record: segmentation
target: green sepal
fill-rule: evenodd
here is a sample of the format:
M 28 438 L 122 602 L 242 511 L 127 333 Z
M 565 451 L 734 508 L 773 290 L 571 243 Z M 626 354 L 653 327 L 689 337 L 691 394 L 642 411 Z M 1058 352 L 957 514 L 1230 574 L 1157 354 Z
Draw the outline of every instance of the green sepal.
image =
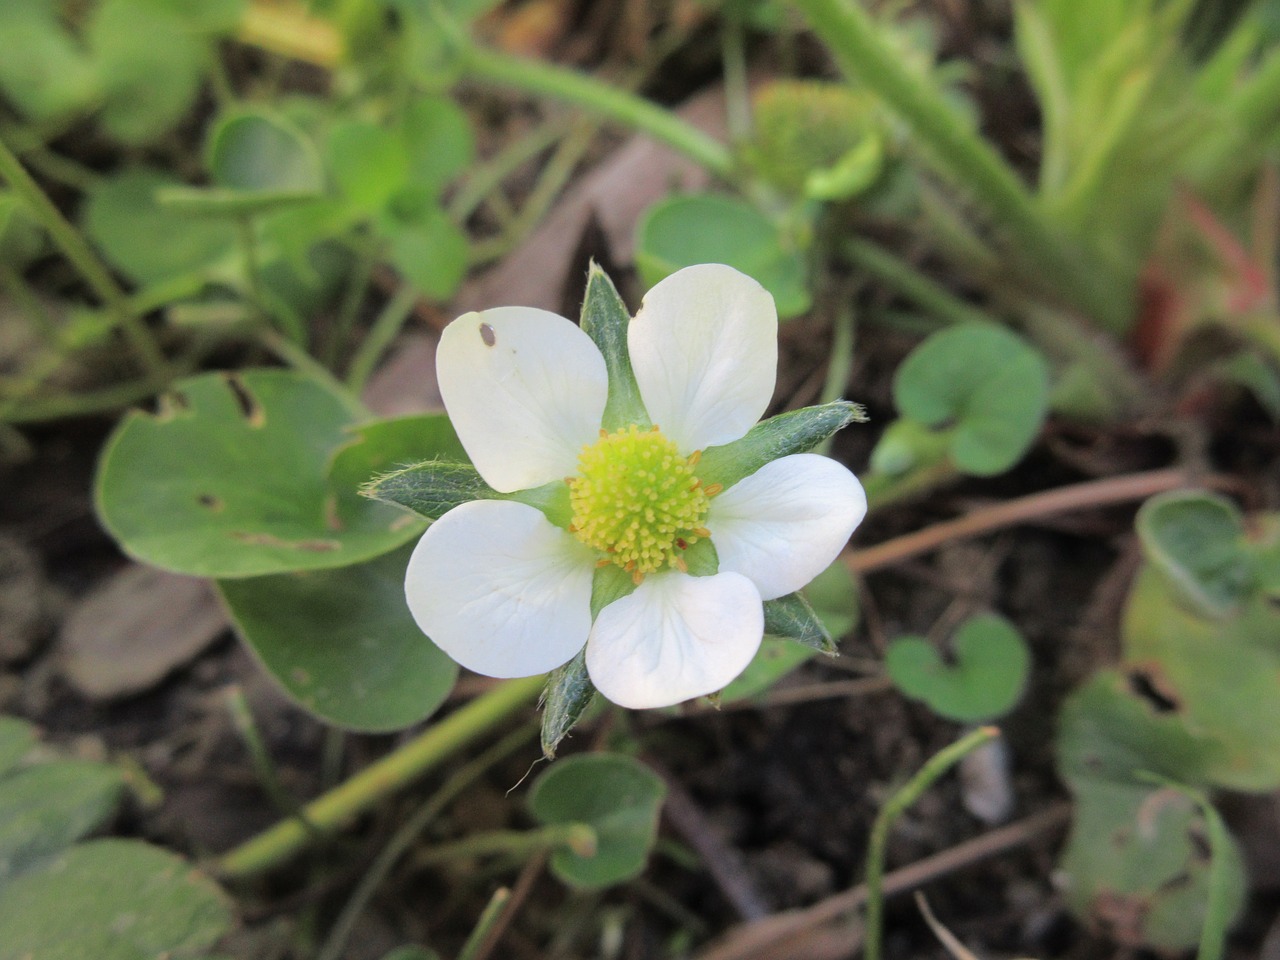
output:
M 365 497 L 398 505 L 430 520 L 435 520 L 454 507 L 475 500 L 509 500 L 523 503 L 541 510 L 553 524 L 563 528 L 569 524 L 572 513 L 567 485 L 558 480 L 539 487 L 504 494 L 489 486 L 472 465 L 432 459 L 376 477 L 360 488 L 360 493 Z
M 629 353 L 627 333 L 631 317 L 627 307 L 607 274 L 594 261 L 590 264 L 585 296 L 580 319 L 581 328 L 592 338 L 604 358 L 608 375 L 608 397 L 602 420 L 602 427 L 610 432 L 632 424 L 647 428 L 650 423 L 632 368 Z
M 597 569 L 594 575 L 591 602 L 591 613 L 593 622 L 605 606 L 633 593 L 637 586 L 633 581 L 631 575 L 615 564 L 611 563 Z
M 587 672 L 584 647 L 573 659 L 550 673 L 541 699 L 542 709 L 541 744 L 544 755 L 548 760 L 554 759 L 558 744 L 578 722 L 590 706 L 596 695 L 596 689 Z
M 764 602 L 764 634 L 794 641 L 830 656 L 837 656 L 836 642 L 805 597 L 799 593 L 792 593 L 785 596 Z
M 706 487 L 717 483 L 727 488 L 755 472 L 767 463 L 788 455 L 809 451 L 849 424 L 867 420 L 861 405 L 842 400 L 782 414 L 759 423 L 742 438 L 731 443 L 706 449 L 697 467 L 698 475 Z
M 446 512 L 463 503 L 480 499 L 507 499 L 504 495 L 490 487 L 471 465 L 445 461 L 426 461 L 379 476 L 361 487 L 359 492 L 365 497 L 402 506 L 430 520 L 436 520 Z

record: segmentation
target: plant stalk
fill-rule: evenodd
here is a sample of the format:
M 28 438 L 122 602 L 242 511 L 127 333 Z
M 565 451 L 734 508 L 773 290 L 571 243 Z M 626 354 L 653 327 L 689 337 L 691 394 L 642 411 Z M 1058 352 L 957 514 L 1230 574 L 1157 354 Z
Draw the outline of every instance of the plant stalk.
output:
M 304 807 L 301 813 L 308 823 L 320 830 L 334 830 L 432 768 L 497 725 L 510 714 L 537 698 L 545 679 L 539 676 L 504 682 L 428 728 L 418 736 Z M 286 861 L 309 843 L 312 835 L 298 818 L 281 821 L 220 857 L 212 866 L 224 878 L 247 877 Z

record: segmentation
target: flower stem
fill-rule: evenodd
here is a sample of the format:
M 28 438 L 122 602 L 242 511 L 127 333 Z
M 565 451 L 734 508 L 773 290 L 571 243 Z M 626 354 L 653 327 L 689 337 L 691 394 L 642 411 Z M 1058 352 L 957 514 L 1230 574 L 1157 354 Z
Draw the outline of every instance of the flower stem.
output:
M 456 38 L 462 70 L 476 80 L 511 87 L 532 93 L 552 96 L 596 112 L 603 116 L 646 133 L 684 153 L 715 174 L 727 178 L 732 176 L 734 169 L 732 155 L 725 145 L 682 120 L 666 109 L 586 74 L 524 58 L 512 57 Z
M 1096 282 L 1099 271 L 1090 271 L 1083 251 L 1062 241 L 1037 207 L 1034 198 L 1007 163 L 949 107 L 938 91 L 909 70 L 901 55 L 883 35 L 869 14 L 854 0 L 793 0 L 845 73 L 868 85 L 910 124 L 916 137 L 927 148 L 929 159 L 953 182 L 972 194 L 1011 235 L 1012 242 L 1046 281 L 1110 330 L 1121 331 L 1129 322 L 1124 300 Z
M 883 929 L 883 875 L 886 849 L 889 832 L 896 820 L 938 779 L 966 755 L 999 735 L 999 729 L 984 725 L 931 757 L 918 772 L 884 804 L 875 821 L 870 836 L 865 871 L 866 901 L 865 916 L 866 936 L 863 957 L 867 960 L 879 960 Z
M 562 847 L 584 856 L 593 855 L 597 842 L 596 831 L 586 823 L 557 824 L 526 831 L 498 830 L 472 834 L 449 843 L 439 844 L 414 857 L 414 865 L 420 867 L 460 858 L 500 854 L 522 858 L 540 852 Z
M 355 394 L 360 394 L 382 355 L 398 334 L 408 319 L 418 299 L 418 291 L 412 284 L 403 283 L 383 308 L 356 350 L 346 376 L 347 387 Z
M 144 323 L 129 310 L 126 295 L 80 233 L 61 213 L 4 142 L 0 140 L 0 176 L 22 200 L 50 237 L 102 301 L 124 333 L 147 372 L 154 375 L 165 373 L 167 365 L 162 352 Z
M 477 960 L 481 955 L 480 951 L 488 939 L 490 933 L 498 923 L 511 897 L 511 891 L 504 886 L 494 892 L 459 954 L 457 960 Z
M 855 238 L 847 238 L 841 247 L 845 256 L 857 266 L 892 286 L 897 291 L 939 319 L 949 323 L 982 322 L 998 322 L 994 317 L 960 299 L 914 266 L 871 242 Z
M 504 718 L 536 698 L 545 680 L 541 676 L 506 681 L 430 727 L 404 745 L 302 808 L 307 822 L 320 830 L 333 830 L 429 770 L 501 722 Z M 312 837 L 301 820 L 295 818 L 281 821 L 220 857 L 212 866 L 222 877 L 233 878 L 256 874 L 286 861 L 308 844 Z

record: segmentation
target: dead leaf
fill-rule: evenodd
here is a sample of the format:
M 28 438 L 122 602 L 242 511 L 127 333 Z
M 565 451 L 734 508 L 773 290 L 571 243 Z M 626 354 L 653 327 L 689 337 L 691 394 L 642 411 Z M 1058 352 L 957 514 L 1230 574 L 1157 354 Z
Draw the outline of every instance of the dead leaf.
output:
M 91 699 L 107 699 L 136 693 L 151 687 L 176 668 L 190 662 L 227 628 L 227 620 L 207 579 L 182 576 L 134 564 L 109 579 L 75 604 L 60 633 L 58 652 L 61 668 L 71 685 Z

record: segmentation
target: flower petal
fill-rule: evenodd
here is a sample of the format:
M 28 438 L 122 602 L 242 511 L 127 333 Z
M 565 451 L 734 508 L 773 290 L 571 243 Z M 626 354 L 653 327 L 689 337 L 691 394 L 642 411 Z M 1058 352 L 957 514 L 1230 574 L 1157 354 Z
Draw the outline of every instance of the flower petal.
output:
M 484 675 L 506 678 L 529 676 L 547 672 L 566 662 L 583 647 L 591 627 L 590 599 L 594 572 L 591 552 L 548 521 L 539 510 L 513 501 L 470 501 L 451 510 L 430 526 L 411 555 L 406 574 L 406 600 L 417 624 L 442 650 L 461 665 Z
M 444 403 L 465 450 L 485 481 L 502 493 L 531 488 L 574 473 L 581 446 L 596 440 L 607 396 L 607 375 L 604 360 L 589 336 L 563 317 L 537 308 L 505 307 L 462 315 L 444 329 L 437 354 L 437 375 Z
M 772 296 L 753 279 L 724 264 L 702 264 L 681 269 L 651 288 L 627 331 L 632 365 L 650 419 L 686 453 L 739 439 L 761 418 L 771 399 L 776 379 L 778 318 Z
M 594 685 L 609 701 L 634 709 L 668 706 L 719 690 L 735 678 L 754 657 L 763 636 L 763 608 L 758 592 L 748 579 L 734 572 L 705 577 L 694 577 L 674 572 L 648 576 L 633 593 L 606 606 L 598 615 L 587 644 L 586 665 Z
M 865 515 L 868 504 L 861 484 L 847 468 L 830 458 L 808 453 L 788 456 L 772 461 L 712 499 L 706 522 L 719 558 L 719 570 L 744 574 L 757 586 L 763 599 L 771 600 L 802 588 L 835 559 Z

